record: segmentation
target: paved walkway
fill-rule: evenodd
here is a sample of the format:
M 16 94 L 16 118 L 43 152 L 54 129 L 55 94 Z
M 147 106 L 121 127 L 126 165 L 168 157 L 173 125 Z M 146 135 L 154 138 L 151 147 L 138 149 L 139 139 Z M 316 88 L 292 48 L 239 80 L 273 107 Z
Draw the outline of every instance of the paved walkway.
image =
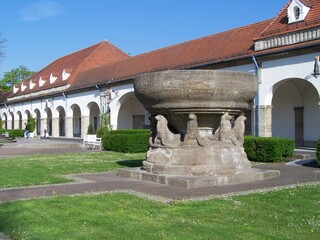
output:
M 49 141 L 37 138 L 27 140 L 23 138 L 18 138 L 16 143 L 6 143 L 0 147 L 0 159 L 5 158 L 21 156 L 37 154 L 55 154 L 60 153 L 77 152 L 81 152 L 92 151 L 89 149 L 81 149 L 81 140 L 62 140 L 50 139 Z
M 66 195 L 83 194 L 100 193 L 114 191 L 123 191 L 132 193 L 141 196 L 145 196 L 158 201 L 167 202 L 185 199 L 205 199 L 212 198 L 226 194 L 228 195 L 270 190 L 287 187 L 291 187 L 298 184 L 308 184 L 313 183 L 320 184 L 320 168 L 316 167 L 315 160 L 309 162 L 308 166 L 300 165 L 307 162 L 301 160 L 286 164 L 282 163 L 260 164 L 253 166 L 258 168 L 280 170 L 281 176 L 276 179 L 253 182 L 233 185 L 208 187 L 193 189 L 187 189 L 169 186 L 138 180 L 124 178 L 117 176 L 115 172 L 110 172 L 90 174 L 69 175 L 75 182 L 64 184 L 46 185 L 16 188 L 12 188 L 0 189 L 0 202 L 47 197 L 58 195 Z M 93 151 L 88 149 L 82 150 L 79 144 L 69 143 L 58 141 L 49 143 L 41 140 L 21 140 L 16 143 L 17 148 L 13 146 L 0 148 L 0 157 L 3 153 L 7 156 L 11 156 L 40 153 L 40 148 L 42 153 L 72 152 Z M 314 150 L 299 150 L 304 153 L 307 152 L 314 154 Z

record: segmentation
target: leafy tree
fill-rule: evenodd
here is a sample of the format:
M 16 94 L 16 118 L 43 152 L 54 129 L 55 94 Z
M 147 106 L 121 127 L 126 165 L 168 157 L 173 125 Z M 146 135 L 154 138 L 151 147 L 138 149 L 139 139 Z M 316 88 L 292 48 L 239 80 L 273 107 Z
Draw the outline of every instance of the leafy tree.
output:
M 24 66 L 20 66 L 17 68 L 15 68 L 10 71 L 11 72 L 5 72 L 3 75 L 3 77 L 0 81 L 0 89 L 2 89 L 5 91 L 11 91 L 14 85 L 23 81 L 35 74 L 37 72 L 31 71 L 26 67 Z

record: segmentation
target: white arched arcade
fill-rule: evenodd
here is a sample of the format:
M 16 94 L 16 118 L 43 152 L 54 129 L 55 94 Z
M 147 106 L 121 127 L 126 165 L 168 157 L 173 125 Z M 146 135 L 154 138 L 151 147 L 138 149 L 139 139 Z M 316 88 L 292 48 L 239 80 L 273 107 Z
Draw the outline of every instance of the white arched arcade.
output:
M 115 106 L 111 111 L 112 116 L 116 116 L 116 123 L 117 129 L 121 130 L 122 129 L 136 129 L 145 128 L 146 124 L 146 112 L 143 106 L 137 99 L 133 91 L 129 92 L 125 92 L 122 96 L 118 98 L 114 106 Z
M 303 79 L 291 78 L 278 82 L 272 89 L 273 94 L 272 101 L 272 136 L 276 137 L 279 136 L 295 139 L 297 146 L 303 146 L 314 145 L 320 135 L 320 128 L 317 126 L 320 121 L 319 94 L 316 88 L 309 82 Z

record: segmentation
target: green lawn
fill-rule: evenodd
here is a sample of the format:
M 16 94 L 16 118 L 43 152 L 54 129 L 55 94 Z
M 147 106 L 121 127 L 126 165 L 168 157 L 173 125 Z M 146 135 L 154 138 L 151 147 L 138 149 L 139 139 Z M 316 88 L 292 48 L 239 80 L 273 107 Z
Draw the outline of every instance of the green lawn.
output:
M 196 202 L 181 201 L 168 204 L 164 204 L 122 193 L 110 193 L 97 195 L 67 196 L 57 196 L 52 198 L 0 203 L 0 231 L 14 239 L 56 239 L 95 239 L 239 239 L 320 239 L 320 184 L 316 184 L 277 191 L 214 199 L 206 201 Z M 68 181 L 60 176 L 72 173 L 94 172 L 115 170 L 120 167 L 140 166 L 146 154 L 129 154 L 106 152 L 92 152 L 83 154 L 41 155 L 0 160 L 0 187 L 19 186 L 64 182 Z
M 36 155 L 6 159 L 0 159 L 0 188 L 9 187 L 13 187 L 44 184 L 62 183 L 72 181 L 61 176 L 63 175 L 77 173 L 99 172 L 110 171 L 123 167 L 128 167 L 141 166 L 142 161 L 145 157 L 145 153 L 131 154 L 108 152 L 103 151 L 101 152 L 75 153 L 61 154 Z
M 217 199 L 199 202 L 178 202 L 170 204 L 163 204 L 121 193 L 85 196 L 63 197 L 5 203 L 0 204 L 0 230 L 14 239 L 95 239 L 194 239 L 309 239 L 320 239 L 320 185 L 313 185 L 265 193 L 261 193 Z

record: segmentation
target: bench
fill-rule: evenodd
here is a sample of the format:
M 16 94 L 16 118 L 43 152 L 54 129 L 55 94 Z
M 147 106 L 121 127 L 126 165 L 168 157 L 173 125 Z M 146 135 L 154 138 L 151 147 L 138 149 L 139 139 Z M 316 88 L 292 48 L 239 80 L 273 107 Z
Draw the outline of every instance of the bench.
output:
M 97 138 L 97 136 L 93 134 L 88 134 L 86 135 L 85 135 L 83 140 L 83 144 L 82 148 L 85 148 L 86 145 L 92 146 L 93 151 L 97 145 L 101 151 L 101 142 L 102 138 Z

